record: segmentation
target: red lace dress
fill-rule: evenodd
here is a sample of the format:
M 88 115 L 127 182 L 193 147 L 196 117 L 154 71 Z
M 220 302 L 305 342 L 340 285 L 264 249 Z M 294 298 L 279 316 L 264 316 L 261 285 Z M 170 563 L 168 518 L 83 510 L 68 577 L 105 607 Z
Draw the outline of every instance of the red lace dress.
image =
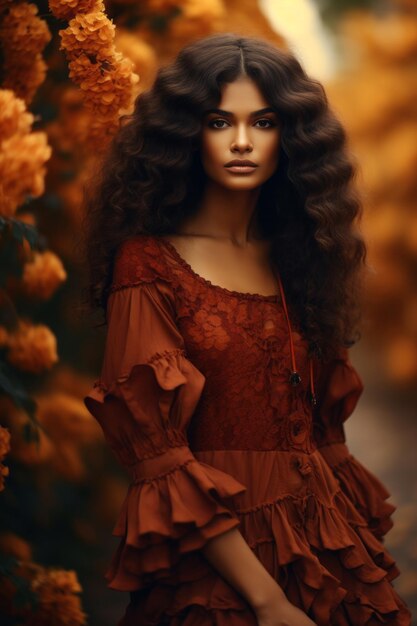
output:
M 170 242 L 157 236 L 137 235 L 124 242 L 117 253 L 108 305 L 108 328 L 102 373 L 84 400 L 90 412 L 98 421 L 111 448 L 132 478 L 113 533 L 121 539 L 106 575 L 109 588 L 130 592 L 130 602 L 118 626 L 257 626 L 256 617 L 249 604 L 211 565 L 199 549 L 212 538 L 236 526 L 257 557 L 284 590 L 289 600 L 304 610 L 318 626 L 410 626 L 410 612 L 390 583 L 400 572 L 380 540 L 392 524 L 390 516 L 394 509 L 382 484 L 350 454 L 345 442 L 343 423 L 352 412 L 363 389 L 361 379 L 351 365 L 346 350 L 325 367 L 316 362 L 310 372 L 306 343 L 293 324 L 291 339 L 281 297 L 231 291 L 214 284 L 195 273 Z M 295 387 L 289 383 L 292 359 L 296 359 L 302 382 Z M 312 372 L 318 404 L 311 406 L 309 377 Z

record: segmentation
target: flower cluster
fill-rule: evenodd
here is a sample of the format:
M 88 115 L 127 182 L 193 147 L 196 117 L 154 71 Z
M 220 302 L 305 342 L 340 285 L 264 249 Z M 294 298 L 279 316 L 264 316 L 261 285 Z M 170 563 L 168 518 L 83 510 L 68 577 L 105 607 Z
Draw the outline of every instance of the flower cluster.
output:
M 70 21 L 68 28 L 61 31 L 61 49 L 65 49 L 70 59 L 77 59 L 81 50 L 83 55 L 96 62 L 108 60 L 114 51 L 113 44 L 115 25 L 106 16 L 103 12 L 96 11 L 91 13 L 78 15 Z
M 28 104 L 32 101 L 34 95 L 39 86 L 45 79 L 47 67 L 42 57 L 42 52 L 44 48 L 51 39 L 51 34 L 45 21 L 37 17 L 38 9 L 34 4 L 23 2 L 10 6 L 0 23 L 0 36 L 4 58 L 3 65 L 4 78 L 3 87 L 13 91 Z
M 77 377 L 69 367 L 61 366 L 52 373 L 46 386 L 41 392 L 35 395 L 36 409 L 37 437 L 22 437 L 23 430 L 28 427 L 28 417 L 26 412 L 17 406 L 7 397 L 0 398 L 0 411 L 4 424 L 10 433 L 13 446 L 10 452 L 10 458 L 34 472 L 39 468 L 48 468 L 52 475 L 71 482 L 79 482 L 88 479 L 88 467 L 86 463 L 85 448 L 102 439 L 102 432 L 97 422 L 93 418 L 80 398 L 86 385 L 82 377 Z M 0 442 L 0 462 L 2 448 Z
M 34 116 L 26 112 L 25 102 L 19 99 L 9 90 L 0 90 L 0 214 L 6 217 L 11 217 L 29 194 L 35 197 L 42 195 L 44 191 L 45 162 L 51 157 L 51 149 L 47 142 L 47 135 L 43 132 L 30 132 L 30 126 Z
M 197 36 L 202 37 L 212 32 L 221 28 L 225 14 L 225 7 L 222 0 L 182 0 L 180 4 L 181 15 L 177 19 L 173 19 L 170 23 L 170 36 L 182 44 L 187 42 Z
M 34 120 L 34 116 L 26 110 L 24 101 L 16 97 L 11 90 L 0 90 L 0 137 L 2 141 L 9 138 L 14 135 L 21 135 L 29 133 Z
M 417 244 L 416 180 L 417 146 L 416 140 L 417 122 L 415 107 L 417 88 L 415 68 L 417 61 L 417 44 L 416 15 L 412 12 L 393 11 L 378 17 L 371 12 L 357 10 L 346 15 L 341 23 L 341 31 L 346 42 L 351 42 L 355 60 L 346 72 L 333 79 L 325 86 L 329 97 L 342 118 L 348 131 L 352 148 L 360 161 L 361 175 L 359 182 L 365 201 L 365 208 L 362 224 L 368 247 L 368 265 L 373 267 L 368 277 L 364 302 L 370 323 L 367 329 L 368 338 L 380 349 L 380 363 L 390 380 L 396 384 L 414 386 L 417 379 L 417 292 L 416 284 Z M 416 0 L 410 0 L 410 6 L 417 8 Z
M 30 623 L 34 626 L 43 626 L 46 624 L 58 623 L 62 626 L 80 626 L 86 623 L 86 614 L 82 611 L 81 606 L 80 599 L 78 595 L 82 590 L 75 572 L 50 568 L 36 567 L 36 573 L 31 582 L 31 586 L 38 598 L 39 605 L 31 615 L 31 619 Z
M 224 0 L 147 0 L 145 11 L 147 17 L 158 16 L 161 23 L 165 24 L 164 29 L 166 36 L 164 43 L 160 37 L 157 43 L 158 48 L 162 48 L 169 58 L 174 50 L 194 39 L 221 30 L 227 30 L 226 25 L 227 12 L 225 7 Z
M 7 356 L 7 360 L 18 369 L 34 373 L 39 373 L 52 367 L 52 365 L 58 361 L 56 337 L 47 326 L 40 324 L 34 325 L 25 320 L 20 320 L 18 326 L 17 330 L 9 334 L 7 342 L 8 351 Z
M 3 465 L 2 461 L 3 461 L 5 456 L 10 450 L 10 434 L 9 430 L 0 426 L 0 491 L 4 491 L 4 479 L 9 473 L 9 468 Z
M 51 251 L 34 252 L 33 259 L 25 264 L 23 273 L 22 283 L 26 294 L 30 296 L 42 299 L 48 299 L 62 282 L 66 280 L 67 274 L 59 257 Z
M 50 390 L 46 393 L 36 396 L 37 407 L 37 419 L 45 430 L 47 439 L 45 446 L 49 451 L 48 466 L 52 468 L 55 473 L 70 481 L 80 481 L 86 477 L 87 468 L 83 456 L 83 447 L 101 438 L 100 428 L 86 408 L 82 400 L 69 393 Z M 26 461 L 20 454 L 22 462 Z M 59 384 L 56 379 L 55 384 Z
M 29 624 L 33 626 L 44 626 L 55 624 L 62 626 L 85 626 L 87 616 L 82 610 L 79 594 L 82 590 L 75 572 L 52 568 L 46 568 L 30 561 L 21 561 L 16 573 L 18 577 L 28 580 L 31 591 L 35 594 L 36 602 L 35 606 L 13 603 L 13 596 L 16 591 L 14 584 L 7 580 L 2 580 L 0 587 L 0 600 L 2 607 L 5 606 L 5 614 L 9 617 L 18 618 L 19 623 Z
M 69 76 L 82 90 L 86 107 L 92 113 L 89 138 L 93 145 L 103 144 L 103 139 L 111 139 L 118 127 L 120 115 L 130 110 L 133 99 L 133 89 L 140 77 L 133 71 L 133 62 L 115 49 L 115 27 L 112 21 L 108 19 L 104 12 L 104 6 L 101 1 L 94 4 L 94 9 L 87 13 L 82 11 L 86 8 L 90 8 L 90 4 L 83 2 L 74 2 L 73 9 L 79 11 L 70 21 L 68 27 L 60 31 L 61 39 L 60 49 L 65 50 L 69 65 Z M 61 3 L 67 8 L 68 2 L 56 2 L 50 2 L 50 8 L 57 16 L 66 13 L 62 8 Z
M 59 19 L 68 21 L 77 15 L 77 14 L 88 13 L 95 11 L 101 11 L 104 7 L 103 0 L 49 0 L 49 8 L 58 20 Z

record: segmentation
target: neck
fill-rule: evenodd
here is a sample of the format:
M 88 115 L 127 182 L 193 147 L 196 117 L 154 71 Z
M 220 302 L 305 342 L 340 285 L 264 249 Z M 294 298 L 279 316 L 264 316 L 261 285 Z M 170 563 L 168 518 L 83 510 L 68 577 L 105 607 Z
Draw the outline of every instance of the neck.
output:
M 227 189 L 218 185 L 212 181 L 207 181 L 197 212 L 185 221 L 181 229 L 181 233 L 194 234 L 201 234 L 213 237 L 230 239 L 233 243 L 241 247 L 245 246 L 252 240 L 260 237 L 255 222 L 253 218 L 260 192 L 260 187 L 249 190 L 239 190 Z

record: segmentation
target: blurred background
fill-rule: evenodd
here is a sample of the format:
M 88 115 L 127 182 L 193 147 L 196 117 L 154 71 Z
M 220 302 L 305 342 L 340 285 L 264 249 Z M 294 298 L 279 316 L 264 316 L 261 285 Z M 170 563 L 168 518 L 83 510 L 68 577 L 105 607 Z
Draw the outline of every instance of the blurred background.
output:
M 76 255 L 82 219 L 83 187 L 99 150 L 103 151 L 116 129 L 120 114 L 129 111 L 135 97 L 152 83 L 157 68 L 172 59 L 184 44 L 212 32 L 229 31 L 261 36 L 296 52 L 309 74 L 323 82 L 332 105 L 348 130 L 350 149 L 359 164 L 358 183 L 365 201 L 362 231 L 366 237 L 373 274 L 364 298 L 365 328 L 362 339 L 352 350 L 352 360 L 365 383 L 365 391 L 346 428 L 350 451 L 385 483 L 397 508 L 393 528 L 384 540 L 403 574 L 393 584 L 416 615 L 417 603 L 417 417 L 417 0 L 111 0 L 57 0 L 33 2 L 0 0 L 0 578 L 0 613 L 4 624 L 114 626 L 128 603 L 128 594 L 107 590 L 103 575 L 118 541 L 110 535 L 127 486 L 127 478 L 115 461 L 82 401 L 100 370 L 105 335 L 100 318 L 85 314 L 79 300 L 84 271 Z

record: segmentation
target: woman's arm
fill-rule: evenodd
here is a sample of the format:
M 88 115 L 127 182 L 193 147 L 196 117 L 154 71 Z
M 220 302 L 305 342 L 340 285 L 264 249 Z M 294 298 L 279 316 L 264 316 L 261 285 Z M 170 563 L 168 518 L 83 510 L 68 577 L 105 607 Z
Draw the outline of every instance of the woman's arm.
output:
M 318 626 L 307 615 L 307 614 L 289 601 L 282 589 L 257 558 L 236 527 L 213 538 L 202 547 L 202 552 L 211 563 L 219 572 L 247 601 L 251 606 L 255 614 L 258 626 Z
M 207 559 L 219 572 L 247 601 L 255 611 L 267 604 L 271 598 L 279 598 L 282 594 L 282 601 L 287 602 L 286 597 L 282 589 L 257 558 L 237 528 L 234 528 L 212 539 L 202 548 L 202 552 Z

